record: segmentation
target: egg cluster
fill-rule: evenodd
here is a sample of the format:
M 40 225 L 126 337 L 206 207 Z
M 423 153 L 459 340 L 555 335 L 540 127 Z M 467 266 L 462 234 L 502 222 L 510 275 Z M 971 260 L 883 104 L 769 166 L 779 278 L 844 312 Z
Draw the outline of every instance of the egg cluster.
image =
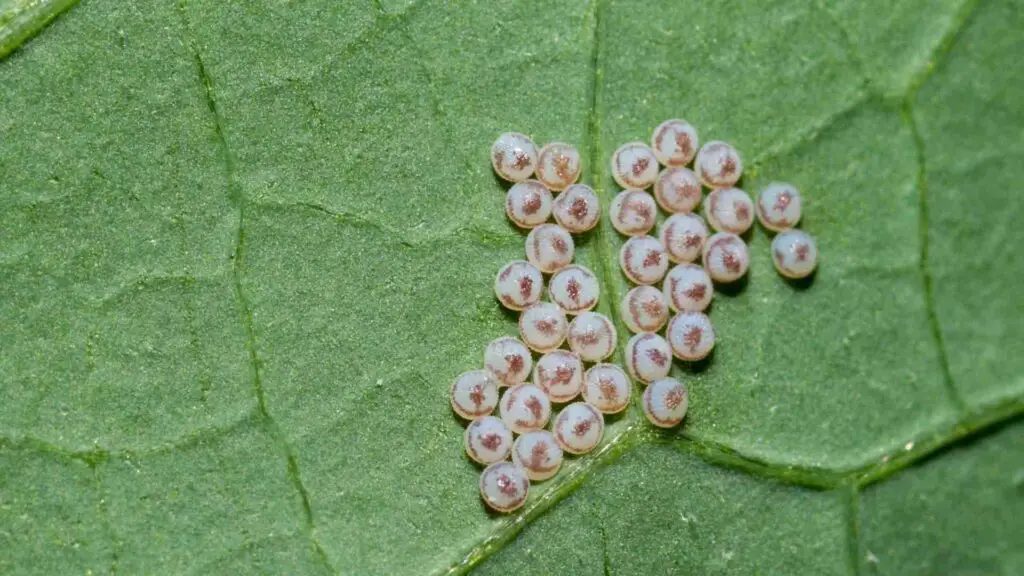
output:
M 519 338 L 501 337 L 486 345 L 482 369 L 462 373 L 451 386 L 451 403 L 455 413 L 469 421 L 463 442 L 469 458 L 486 467 L 480 477 L 480 492 L 488 507 L 506 513 L 525 504 L 531 483 L 554 477 L 561 467 L 565 453 L 577 455 L 592 451 L 604 438 L 604 415 L 622 412 L 630 402 L 631 380 L 622 367 L 606 362 L 616 348 L 618 336 L 612 320 L 593 310 L 600 297 L 600 285 L 593 271 L 574 263 L 574 236 L 592 229 L 600 219 L 600 202 L 593 188 L 580 183 L 581 155 L 570 144 L 555 142 L 538 149 L 527 135 L 506 132 L 492 145 L 491 158 L 495 173 L 512 184 L 506 195 L 505 210 L 510 221 L 526 231 L 525 259 L 509 262 L 498 271 L 493 287 L 499 302 L 519 314 Z M 706 358 L 715 345 L 715 330 L 704 312 L 712 300 L 715 282 L 733 282 L 746 273 L 750 258 L 741 235 L 751 227 L 755 213 L 767 229 L 778 232 L 772 247 L 774 265 L 787 277 L 800 278 L 812 273 L 818 255 L 812 238 L 792 228 L 800 217 L 800 194 L 789 184 L 772 184 L 763 191 L 756 206 L 745 192 L 734 187 L 743 172 L 740 154 L 726 142 L 714 141 L 699 147 L 697 131 L 684 120 L 669 120 L 656 127 L 650 143 L 632 142 L 617 149 L 610 162 L 614 179 L 623 189 L 608 208 L 611 225 L 627 238 L 619 254 L 620 268 L 634 285 L 619 304 L 622 319 L 633 335 L 626 345 L 625 360 L 629 375 L 647 385 L 643 395 L 643 412 L 654 425 L 666 428 L 678 425 L 687 413 L 688 393 L 684 384 L 668 376 L 673 356 L 688 362 Z M 653 237 L 659 206 L 670 214 Z M 701 184 L 711 189 L 705 200 Z M 703 204 L 704 218 L 694 213 Z M 705 220 L 717 232 L 710 236 Z
M 451 403 L 456 413 L 469 421 L 463 442 L 470 458 L 486 467 L 480 477 L 480 489 L 484 502 L 495 511 L 508 512 L 523 506 L 531 484 L 553 477 L 560 470 L 565 453 L 577 455 L 589 452 L 601 442 L 604 434 L 604 415 L 623 411 L 630 401 L 630 380 L 619 366 L 602 362 L 616 350 L 617 333 L 611 319 L 592 310 L 600 298 L 600 285 L 593 271 L 574 263 L 575 246 L 573 235 L 591 230 L 600 219 L 600 201 L 592 188 L 576 182 L 580 176 L 580 155 L 573 146 L 563 143 L 550 143 L 538 150 L 529 137 L 516 132 L 501 135 L 492 147 L 491 162 L 497 175 L 513 183 L 506 194 L 505 211 L 510 221 L 527 232 L 524 259 L 509 262 L 498 271 L 494 286 L 497 298 L 505 308 L 519 312 L 519 338 L 501 337 L 488 344 L 483 354 L 483 369 L 462 373 L 451 386 Z M 560 408 L 553 417 L 553 404 Z
M 653 131 L 650 146 L 636 141 L 618 147 L 611 159 L 612 177 L 624 189 L 616 196 L 610 208 L 611 223 L 618 232 L 629 237 L 621 248 L 619 260 L 623 273 L 636 287 L 629 291 L 620 304 L 620 312 L 628 328 L 636 334 L 627 342 L 625 360 L 631 376 L 647 384 L 665 379 L 671 367 L 670 355 L 684 361 L 700 361 L 710 354 L 715 344 L 715 331 L 706 313 L 714 292 L 713 282 L 730 283 L 745 276 L 750 262 L 747 247 L 741 236 L 749 230 L 756 215 L 768 231 L 779 232 L 772 244 L 773 260 L 778 271 L 789 278 L 802 278 L 813 272 L 818 254 L 813 240 L 806 234 L 792 228 L 800 218 L 800 194 L 791 184 L 772 183 L 762 191 L 756 206 L 747 193 L 736 187 L 744 169 L 739 152 L 727 142 L 712 141 L 699 146 L 697 131 L 686 121 L 675 119 L 664 122 Z M 647 389 L 644 408 L 650 420 L 658 426 L 676 424 L 656 414 L 657 402 L 648 402 L 647 393 L 659 394 Z M 655 237 L 650 234 L 657 222 L 657 206 L 669 213 Z M 705 199 L 702 186 L 711 189 Z M 694 213 L 702 206 L 703 217 Z M 709 236 L 708 224 L 716 233 Z M 666 326 L 664 338 L 658 334 Z M 694 264 L 699 258 L 704 266 Z

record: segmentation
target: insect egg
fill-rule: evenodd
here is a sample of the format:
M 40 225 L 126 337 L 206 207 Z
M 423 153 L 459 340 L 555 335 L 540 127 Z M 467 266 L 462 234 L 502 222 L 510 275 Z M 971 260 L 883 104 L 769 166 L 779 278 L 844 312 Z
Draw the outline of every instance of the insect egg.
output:
M 568 337 L 570 348 L 579 355 L 584 361 L 595 362 L 605 359 L 613 353 L 616 345 L 617 339 L 616 331 L 611 321 L 604 315 L 593 312 L 584 312 L 578 316 L 570 323 Z
M 607 363 L 601 363 L 593 366 L 586 372 L 582 391 L 584 400 L 602 412 L 608 414 L 621 412 L 629 404 L 631 388 L 629 379 L 625 372 L 618 365 Z
M 571 233 L 578 234 L 592 229 L 597 223 L 600 217 L 600 201 L 593 189 L 584 184 L 573 184 L 555 198 L 553 205 L 553 212 L 556 222 Z
M 658 204 L 666 211 L 672 213 L 685 213 L 692 212 L 700 203 L 703 196 L 700 181 L 692 171 L 686 168 L 678 167 L 664 169 L 659 175 L 654 185 L 654 196 Z
M 551 432 L 543 430 L 524 433 L 514 443 L 512 453 L 512 461 L 524 470 L 531 481 L 542 481 L 553 477 L 561 467 L 563 460 L 563 452 Z
M 529 229 L 544 223 L 551 215 L 553 202 L 551 193 L 539 182 L 535 180 L 528 180 L 514 184 L 506 194 L 506 213 L 509 219 L 516 225 L 521 228 Z
M 737 188 L 723 188 L 712 191 L 708 196 L 705 202 L 705 215 L 710 226 L 719 232 L 729 232 L 735 234 L 742 234 L 748 230 L 753 223 L 754 215 L 754 204 L 747 193 Z
M 713 287 L 711 278 L 703 268 L 694 264 L 679 264 L 669 271 L 663 286 L 664 295 L 673 311 L 703 311 L 709 306 L 713 296 Z
M 599 283 L 593 272 L 584 266 L 578 265 L 570 265 L 560 270 L 553 275 L 549 283 L 549 295 L 552 301 L 560 307 L 567 314 L 574 315 L 590 310 L 597 304 L 599 296 Z
M 662 428 L 671 428 L 682 422 L 688 407 L 688 393 L 686 387 L 680 382 L 673 378 L 664 378 L 651 383 L 643 393 L 643 411 L 651 423 Z
M 485 368 L 497 378 L 501 385 L 510 386 L 524 382 L 529 375 L 532 367 L 532 358 L 528 347 L 517 339 L 510 337 L 501 337 L 489 343 L 485 349 L 484 358 Z
M 642 142 L 632 142 L 619 147 L 613 154 L 611 162 L 612 175 L 616 182 L 623 188 L 645 189 L 651 186 L 657 178 L 659 169 L 658 161 L 653 150 Z
M 558 415 L 553 425 L 554 435 L 558 444 L 563 450 L 572 454 L 582 454 L 588 452 L 598 445 L 603 437 L 604 427 L 603 415 L 595 407 L 583 402 L 578 402 L 566 406 Z
M 581 163 L 579 152 L 571 145 L 559 142 L 546 144 L 539 152 L 537 159 L 536 178 L 550 190 L 555 191 L 561 191 L 577 181 L 580 175 Z
M 638 189 L 630 189 L 619 193 L 613 200 L 609 212 L 612 225 L 619 232 L 628 236 L 643 236 L 654 227 L 656 222 L 657 208 L 655 200 L 650 194 Z
M 523 310 L 518 322 L 521 340 L 531 349 L 542 353 L 558 348 L 564 341 L 567 333 L 568 322 L 563 311 L 555 304 L 544 302 L 539 302 Z
M 630 331 L 635 333 L 644 332 L 656 332 L 662 328 L 669 319 L 669 306 L 662 291 L 652 286 L 646 285 L 641 285 L 630 290 L 623 299 L 620 305 L 620 315 Z
M 495 377 L 485 370 L 476 370 L 463 373 L 454 381 L 451 390 L 451 403 L 454 410 L 459 416 L 470 420 L 491 414 L 498 403 L 499 391 L 499 385 Z
M 499 405 L 501 418 L 514 433 L 521 434 L 533 430 L 541 429 L 546 425 L 550 417 L 551 408 L 549 399 L 543 390 L 534 384 L 524 383 L 510 388 L 501 400 Z
M 681 312 L 670 320 L 667 330 L 668 341 L 674 355 L 681 360 L 690 361 L 697 361 L 706 357 L 711 351 L 715 344 L 715 333 L 709 318 L 702 312 Z
M 721 232 L 713 235 L 706 241 L 703 253 L 704 268 L 715 282 L 729 283 L 737 280 L 746 273 L 749 266 L 749 254 L 747 246 L 740 237 L 731 233 Z
M 785 183 L 771 183 L 760 193 L 756 207 L 758 217 L 764 227 L 772 231 L 779 232 L 794 227 L 801 218 L 801 197 L 799 192 L 793 185 Z
M 533 377 L 533 382 L 545 391 L 550 401 L 561 403 L 570 401 L 579 394 L 583 383 L 583 367 L 581 359 L 577 353 L 564 350 L 554 350 L 542 356 L 535 365 Z
M 507 459 L 512 447 L 512 433 L 506 423 L 493 416 L 486 416 L 473 420 L 467 427 L 464 438 L 466 453 L 475 461 L 484 465 Z
M 551 224 L 543 224 L 531 230 L 526 239 L 526 251 L 529 262 L 543 273 L 552 273 L 566 266 L 572 262 L 575 248 L 571 235 L 561 227 Z
M 536 168 L 538 157 L 537 149 L 533 141 L 528 137 L 520 133 L 510 132 L 500 135 L 491 148 L 491 155 L 492 165 L 496 173 L 505 180 L 513 182 L 519 182 L 528 179 Z
M 685 263 L 692 262 L 698 259 L 708 236 L 708 231 L 703 219 L 698 214 L 689 213 L 685 214 L 675 214 L 666 219 L 660 229 L 659 237 L 670 260 L 677 263 Z
M 626 365 L 633 377 L 643 382 L 650 382 L 667 376 L 671 368 L 672 351 L 668 342 L 660 336 L 654 333 L 641 333 L 633 336 L 626 345 Z
M 774 264 L 779 273 L 786 277 L 794 279 L 806 278 L 816 269 L 818 254 L 816 244 L 812 237 L 802 230 L 792 229 L 781 232 L 773 239 L 771 248 Z
M 696 157 L 695 170 L 698 176 L 704 184 L 710 188 L 720 188 L 733 186 L 742 175 L 743 167 L 739 153 L 728 143 L 721 141 L 711 141 L 701 147 Z
M 668 268 L 669 262 L 664 246 L 655 238 L 647 236 L 629 238 L 620 250 L 620 266 L 626 276 L 634 283 L 644 285 L 656 283 L 663 278 Z
M 696 129 L 686 121 L 678 119 L 672 119 L 662 123 L 654 130 L 652 135 L 651 146 L 658 160 L 666 166 L 685 166 L 691 161 L 696 153 L 699 141 Z
M 543 290 L 543 278 L 541 272 L 528 262 L 519 260 L 508 263 L 497 274 L 494 287 L 497 298 L 505 307 L 516 311 L 521 310 L 539 301 Z
M 526 473 L 523 469 L 510 462 L 497 462 L 485 468 L 480 478 L 480 490 L 482 498 L 489 507 L 498 512 L 511 512 L 521 507 L 526 501 L 529 491 L 530 483 Z

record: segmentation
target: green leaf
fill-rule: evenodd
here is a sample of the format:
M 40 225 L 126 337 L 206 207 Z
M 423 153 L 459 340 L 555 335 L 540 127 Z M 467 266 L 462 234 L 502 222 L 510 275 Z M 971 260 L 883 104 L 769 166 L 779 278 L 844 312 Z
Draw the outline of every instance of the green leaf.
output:
M 900 474 L 885 483 L 873 485 L 865 491 L 860 507 L 859 532 L 865 536 L 859 543 L 860 566 L 863 574 L 921 574 L 954 573 L 1015 574 L 1024 566 L 1024 553 L 1019 545 L 1024 507 L 1024 466 L 1019 459 L 1024 449 L 1024 427 L 1019 423 L 1001 428 L 986 438 L 959 445 L 930 459 L 917 469 Z
M 1024 573 L 1017 535 L 1022 533 L 1024 340 L 1019 180 L 1024 176 L 1024 71 L 1016 63 L 1024 47 L 1024 11 L 1016 0 L 807 3 L 789 1 L 733 2 L 448 3 L 432 0 L 365 3 L 193 0 L 145 4 L 87 0 L 0 62 L 0 389 L 0 572 L 17 574 L 114 573 L 653 573 L 902 574 Z M 654 431 L 635 407 L 610 421 L 603 446 L 534 489 L 526 508 L 509 517 L 489 514 L 477 497 L 477 470 L 462 453 L 462 425 L 448 408 L 447 387 L 456 374 L 479 366 L 485 342 L 517 330 L 492 295 L 492 276 L 504 262 L 521 256 L 523 238 L 502 215 L 503 188 L 487 165 L 488 144 L 504 129 L 576 143 L 585 155 L 585 177 L 607 201 L 617 192 L 605 166 L 615 147 L 678 115 L 697 125 L 703 139 L 729 139 L 745 154 L 744 187 L 754 192 L 771 180 L 793 181 L 806 195 L 803 227 L 819 240 L 821 267 L 812 282 L 786 283 L 771 270 L 766 233 L 752 231 L 749 280 L 719 292 L 711 312 L 720 340 L 711 361 L 674 369 L 691 387 L 691 412 L 681 430 Z M 627 286 L 615 263 L 621 240 L 606 222 L 580 239 L 576 257 L 602 277 L 602 312 L 612 314 Z M 42 27 L 63 3 L 0 2 L 0 56 Z
M 0 0 L 0 59 L 14 50 L 29 38 L 36 34 L 52 20 L 75 4 L 79 0 Z

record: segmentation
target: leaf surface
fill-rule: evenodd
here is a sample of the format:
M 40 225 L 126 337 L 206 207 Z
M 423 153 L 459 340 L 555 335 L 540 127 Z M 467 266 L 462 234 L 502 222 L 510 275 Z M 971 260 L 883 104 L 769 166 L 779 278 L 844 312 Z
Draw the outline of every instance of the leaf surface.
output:
M 194 0 L 146 4 L 86 0 L 0 63 L 0 198 L 0 387 L 0 572 L 23 573 L 498 573 L 898 573 L 1024 571 L 1015 549 L 1022 459 L 1017 433 L 1024 408 L 1024 340 L 1019 180 L 1023 177 L 1022 6 L 1016 1 L 883 3 L 694 3 L 599 0 L 588 3 L 303 2 Z M 584 154 L 584 176 L 608 203 L 617 190 L 605 166 L 613 149 L 677 115 L 695 124 L 704 140 L 728 139 L 745 154 L 744 187 L 754 193 L 773 179 L 793 182 L 806 196 L 802 227 L 817 238 L 823 260 L 812 282 L 788 284 L 772 271 L 765 232 L 753 230 L 749 280 L 719 292 L 710 312 L 720 339 L 710 362 L 673 368 L 691 387 L 691 411 L 681 430 L 653 431 L 636 407 L 609 422 L 604 445 L 534 490 L 526 508 L 509 518 L 487 514 L 477 495 L 478 470 L 462 455 L 462 426 L 447 406 L 448 385 L 459 372 L 479 367 L 485 343 L 517 329 L 492 296 L 493 273 L 521 255 L 523 238 L 502 215 L 503 187 L 489 170 L 487 146 L 504 129 L 576 144 Z M 616 267 L 620 239 L 606 220 L 578 241 L 577 260 L 594 269 L 602 281 L 601 311 L 613 315 L 628 286 Z M 43 25 L 42 16 L 25 22 L 0 17 L 0 48 L 7 42 Z M 963 520 L 997 514 L 1003 524 Z M 972 495 L 949 506 L 958 489 Z M 942 521 L 911 524 L 925 514 Z

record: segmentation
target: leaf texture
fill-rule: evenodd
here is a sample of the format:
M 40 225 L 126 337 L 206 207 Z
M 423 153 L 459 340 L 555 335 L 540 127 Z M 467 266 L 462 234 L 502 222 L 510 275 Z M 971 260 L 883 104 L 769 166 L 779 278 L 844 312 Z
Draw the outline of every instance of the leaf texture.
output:
M 0 107 L 0 391 L 0 573 L 197 573 L 353 574 L 480 573 L 925 574 L 1020 573 L 1023 381 L 1020 200 L 1024 82 L 1016 59 L 1024 48 L 1022 5 L 1017 0 L 811 3 L 675 2 L 501 3 L 164 0 L 150 3 L 85 0 L 24 46 L 13 49 L 56 14 L 56 2 L 29 20 L 9 17 L 26 2 L 0 4 Z M 773 179 L 794 182 L 806 196 L 802 227 L 817 238 L 823 260 L 812 282 L 788 284 L 772 271 L 765 232 L 752 231 L 750 278 L 717 294 L 711 314 L 720 339 L 710 362 L 673 369 L 691 388 L 691 413 L 679 430 L 654 431 L 635 408 L 610 420 L 603 446 L 534 489 L 526 507 L 510 517 L 487 514 L 477 495 L 477 470 L 462 453 L 462 426 L 448 406 L 448 385 L 458 373 L 480 366 L 484 344 L 517 328 L 492 296 L 493 275 L 504 262 L 521 257 L 523 238 L 502 215 L 503 187 L 489 170 L 487 147 L 501 130 L 575 143 L 584 154 L 584 177 L 608 203 L 617 190 L 605 164 L 619 143 L 645 139 L 659 121 L 680 115 L 696 125 L 703 140 L 728 139 L 745 155 L 744 187 L 753 193 Z M 616 266 L 621 237 L 604 221 L 578 241 L 577 260 L 597 271 L 602 283 L 601 311 L 613 315 L 628 285 Z

